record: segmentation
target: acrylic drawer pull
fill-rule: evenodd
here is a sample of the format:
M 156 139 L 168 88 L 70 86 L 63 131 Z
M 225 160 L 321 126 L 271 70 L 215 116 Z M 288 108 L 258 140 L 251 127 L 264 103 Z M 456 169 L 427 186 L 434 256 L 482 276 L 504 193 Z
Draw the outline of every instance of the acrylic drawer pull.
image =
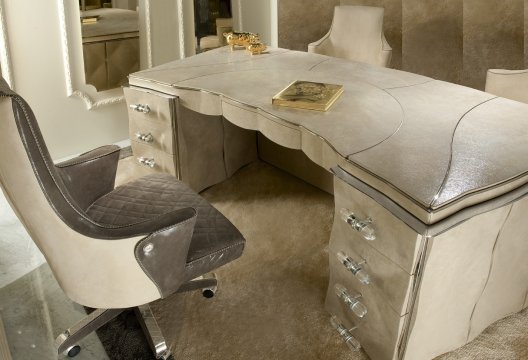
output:
M 134 111 L 141 112 L 147 114 L 150 112 L 150 108 L 148 105 L 138 104 L 132 104 L 128 106 Z
M 332 325 L 337 331 L 347 345 L 351 351 L 356 352 L 361 349 L 361 345 L 359 341 L 350 333 L 358 327 L 351 328 L 353 329 L 348 329 L 340 322 L 338 318 L 334 315 L 329 319 Z
M 136 159 L 138 160 L 138 162 L 143 165 L 146 166 L 151 167 L 149 168 L 154 168 L 155 164 L 156 164 L 154 159 L 152 158 L 148 158 L 140 157 Z
M 151 133 L 147 134 L 143 134 L 138 132 L 138 133 L 135 134 L 137 139 L 141 141 L 146 143 L 150 143 L 153 142 L 154 139 Z
M 358 299 L 362 296 L 361 294 L 351 295 L 348 291 L 343 285 L 339 284 L 335 284 L 334 290 L 336 294 L 352 311 L 357 317 L 362 318 L 367 314 L 367 310 L 366 306 L 361 303 Z
M 366 271 L 364 270 L 362 266 L 366 261 L 357 262 L 355 261 L 342 251 L 338 251 L 336 255 L 340 263 L 342 263 L 346 269 L 352 273 L 361 283 L 366 285 L 370 284 L 370 277 Z
M 376 239 L 375 230 L 372 224 L 372 219 L 370 218 L 365 219 L 361 219 L 348 209 L 342 208 L 340 211 L 340 213 L 342 220 L 349 224 L 353 229 L 359 232 L 364 239 L 371 241 Z

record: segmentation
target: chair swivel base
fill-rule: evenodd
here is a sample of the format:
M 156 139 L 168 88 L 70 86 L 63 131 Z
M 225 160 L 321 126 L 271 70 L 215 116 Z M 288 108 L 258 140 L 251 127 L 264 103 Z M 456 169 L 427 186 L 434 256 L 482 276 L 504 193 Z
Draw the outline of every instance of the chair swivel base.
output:
M 76 356 L 80 351 L 79 341 L 108 322 L 127 309 L 96 309 L 60 335 L 55 339 L 55 344 L 58 354 L 63 354 L 72 357 Z M 171 355 L 170 351 L 149 305 L 145 304 L 134 308 L 137 317 L 149 344 L 156 358 L 162 360 L 167 360 Z M 177 293 L 201 289 L 204 297 L 209 298 L 213 297 L 217 290 L 218 285 L 216 275 L 212 273 L 197 278 L 182 285 Z

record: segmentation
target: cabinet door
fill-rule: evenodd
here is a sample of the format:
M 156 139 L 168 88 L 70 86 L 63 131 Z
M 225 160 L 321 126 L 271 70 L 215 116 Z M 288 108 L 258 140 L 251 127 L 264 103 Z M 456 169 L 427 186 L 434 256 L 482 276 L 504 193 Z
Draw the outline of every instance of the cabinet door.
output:
M 125 85 L 128 81 L 128 74 L 139 71 L 139 37 L 127 39 L 110 41 L 106 42 L 107 61 L 108 81 L 108 88 L 113 88 Z
M 105 42 L 99 42 L 97 43 L 91 43 L 83 44 L 83 52 L 86 83 L 94 86 L 99 91 L 101 91 L 109 89 L 107 81 L 106 56 Z

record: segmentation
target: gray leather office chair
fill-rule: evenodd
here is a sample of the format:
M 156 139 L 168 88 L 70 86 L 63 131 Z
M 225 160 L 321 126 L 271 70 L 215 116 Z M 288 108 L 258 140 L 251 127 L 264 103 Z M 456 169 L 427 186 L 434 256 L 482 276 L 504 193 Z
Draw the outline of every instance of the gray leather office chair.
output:
M 145 321 L 142 327 L 155 336 L 148 337 L 158 358 L 168 358 L 169 352 L 148 306 L 149 302 L 183 291 L 216 287 L 216 279 L 198 277 L 239 257 L 243 251 L 245 240 L 238 230 L 219 212 L 184 184 L 167 174 L 152 174 L 114 189 L 114 181 L 120 149 L 115 146 L 103 146 L 57 166 L 52 162 L 31 109 L 21 97 L 10 90 L 4 80 L 0 78 L 0 185 L 11 206 L 45 257 L 60 286 L 73 301 L 96 310 L 57 338 L 56 345 L 59 353 L 68 352 L 71 357 L 78 352 L 77 342 L 86 335 L 101 326 L 127 308 L 138 307 Z
M 392 53 L 392 49 L 389 45 L 383 33 L 383 23 L 384 9 L 379 7 L 345 5 L 335 6 L 333 19 L 331 27 L 328 33 L 321 39 L 308 45 L 308 52 L 326 55 L 358 61 L 385 67 L 389 66 Z

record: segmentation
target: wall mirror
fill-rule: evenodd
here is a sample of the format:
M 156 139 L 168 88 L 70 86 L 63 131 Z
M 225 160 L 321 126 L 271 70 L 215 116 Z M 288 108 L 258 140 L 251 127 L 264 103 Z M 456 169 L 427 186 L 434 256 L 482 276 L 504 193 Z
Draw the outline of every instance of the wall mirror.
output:
M 195 26 L 192 21 L 185 22 L 184 12 L 190 3 L 192 11 L 192 0 L 57 0 L 58 2 L 67 96 L 82 98 L 88 110 L 124 101 L 122 85 L 126 84 L 128 74 L 142 69 L 146 69 L 158 64 L 187 56 L 192 53 L 185 48 L 186 33 L 192 34 L 195 30 L 187 31 L 184 26 Z
M 207 51 L 225 45 L 226 43 L 224 33 L 232 31 L 233 25 L 231 2 L 230 0 L 194 0 L 194 22 L 196 42 L 196 53 Z
M 79 0 L 84 69 L 86 83 L 95 87 L 98 92 L 120 87 L 127 83 L 127 75 L 140 70 L 139 29 L 138 0 Z
M 126 77 L 130 72 L 139 70 L 139 12 L 133 1 L 81 0 L 58 0 L 60 25 L 67 96 L 71 97 L 75 96 L 81 98 L 88 110 L 103 106 L 124 101 L 121 85 L 126 83 Z M 126 66 L 122 65 L 123 59 L 127 59 Z

